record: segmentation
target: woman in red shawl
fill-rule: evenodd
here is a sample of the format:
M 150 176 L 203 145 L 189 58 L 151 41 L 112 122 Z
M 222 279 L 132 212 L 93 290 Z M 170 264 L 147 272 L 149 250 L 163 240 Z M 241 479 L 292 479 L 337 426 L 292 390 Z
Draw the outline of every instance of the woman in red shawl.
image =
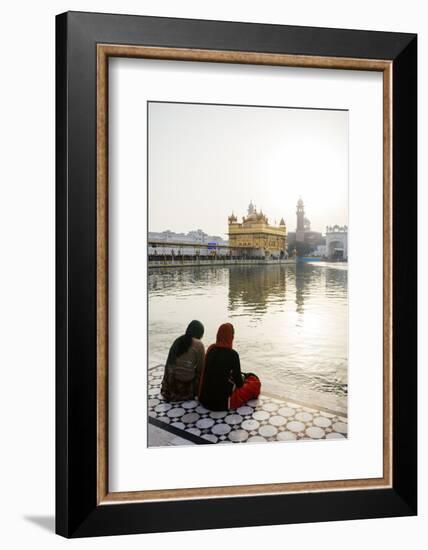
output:
M 220 326 L 217 333 L 216 343 L 209 346 L 205 359 L 205 364 L 199 387 L 199 401 L 208 409 L 218 411 L 238 408 L 249 400 L 259 396 L 261 384 L 257 376 L 253 374 L 243 375 L 241 371 L 239 355 L 233 348 L 234 328 L 232 324 L 226 323 Z

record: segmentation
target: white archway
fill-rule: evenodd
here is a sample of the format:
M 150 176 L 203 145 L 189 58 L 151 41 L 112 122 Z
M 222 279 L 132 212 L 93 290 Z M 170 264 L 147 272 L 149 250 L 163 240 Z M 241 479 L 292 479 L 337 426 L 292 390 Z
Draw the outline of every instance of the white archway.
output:
M 346 260 L 348 256 L 347 243 L 347 227 L 332 226 L 332 227 L 327 228 L 326 234 L 326 254 L 329 259 L 341 259 Z
M 328 258 L 333 259 L 343 259 L 344 257 L 344 245 L 342 241 L 343 240 L 339 240 L 335 239 L 337 240 L 331 240 L 328 245 L 327 252 L 327 254 Z

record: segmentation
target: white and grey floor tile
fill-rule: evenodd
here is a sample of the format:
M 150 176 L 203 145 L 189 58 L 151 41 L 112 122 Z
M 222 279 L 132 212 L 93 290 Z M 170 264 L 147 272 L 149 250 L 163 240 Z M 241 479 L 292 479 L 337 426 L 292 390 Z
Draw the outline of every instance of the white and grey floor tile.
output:
M 237 443 L 254 443 L 280 441 L 317 440 L 343 439 L 347 437 L 348 423 L 346 416 L 330 410 L 324 410 L 296 403 L 286 398 L 282 399 L 264 393 L 257 399 L 252 399 L 236 410 L 222 411 L 210 411 L 194 400 L 175 403 L 167 403 L 161 395 L 160 390 L 164 367 L 156 366 L 149 369 L 148 384 L 148 416 L 149 422 L 174 434 L 179 438 L 187 440 L 191 443 L 204 444 Z

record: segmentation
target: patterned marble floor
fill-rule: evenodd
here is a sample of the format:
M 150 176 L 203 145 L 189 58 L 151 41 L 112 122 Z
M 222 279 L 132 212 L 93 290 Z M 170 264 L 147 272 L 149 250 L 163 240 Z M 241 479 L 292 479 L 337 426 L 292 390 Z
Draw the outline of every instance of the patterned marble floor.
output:
M 161 365 L 149 368 L 148 381 L 148 415 L 150 423 L 173 434 L 197 444 L 234 443 L 248 443 L 303 440 L 338 439 L 347 438 L 347 417 L 330 410 L 307 406 L 293 402 L 287 399 L 280 399 L 262 392 L 258 399 L 251 400 L 245 405 L 235 410 L 225 411 L 209 411 L 196 400 L 173 403 L 166 402 L 160 394 L 160 386 L 165 368 Z M 159 446 L 149 440 L 148 446 Z

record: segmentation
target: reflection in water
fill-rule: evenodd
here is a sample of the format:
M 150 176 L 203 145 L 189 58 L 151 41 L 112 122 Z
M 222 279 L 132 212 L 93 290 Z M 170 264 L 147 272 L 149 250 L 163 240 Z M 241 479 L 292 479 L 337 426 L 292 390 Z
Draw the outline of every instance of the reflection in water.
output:
M 239 351 L 243 370 L 258 372 L 263 379 L 284 387 L 330 393 L 339 396 L 347 394 L 347 266 L 343 264 L 332 264 L 316 262 L 284 265 L 168 268 L 150 270 L 148 280 L 149 302 L 149 355 L 151 364 L 163 362 L 173 339 L 182 332 L 191 319 L 201 319 L 206 329 L 203 341 L 206 346 L 214 341 L 218 325 L 228 320 L 235 325 L 235 347 Z
M 235 266 L 229 270 L 229 311 L 233 314 L 239 315 L 241 310 L 244 312 L 251 312 L 257 319 L 267 311 L 269 307 L 275 307 L 275 305 L 282 304 L 285 300 L 286 276 L 286 265 L 257 265 L 251 266 L 243 265 L 241 266 Z

